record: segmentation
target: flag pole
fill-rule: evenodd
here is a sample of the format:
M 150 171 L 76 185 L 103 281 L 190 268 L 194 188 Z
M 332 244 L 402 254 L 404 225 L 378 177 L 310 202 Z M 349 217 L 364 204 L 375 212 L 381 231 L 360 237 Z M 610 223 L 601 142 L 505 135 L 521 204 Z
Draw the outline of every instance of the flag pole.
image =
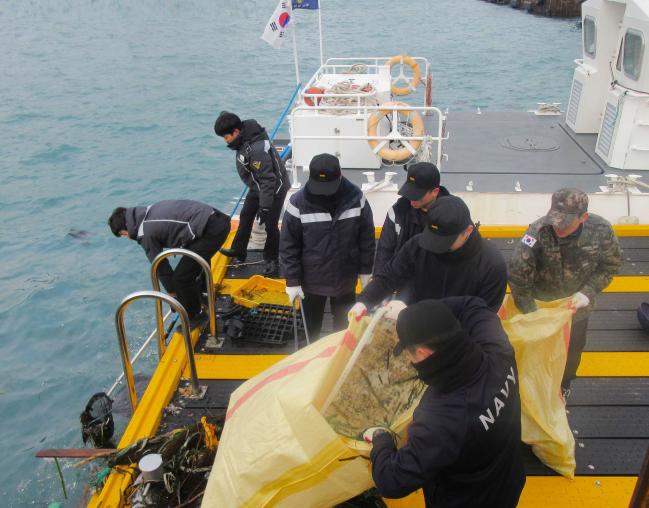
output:
M 321 66 L 324 65 L 323 47 L 322 24 L 321 12 L 322 8 L 322 0 L 318 0 L 318 14 L 319 32 L 320 54 L 320 58 Z
M 293 27 L 292 34 L 293 46 L 294 60 L 296 79 L 296 84 L 300 84 L 299 64 L 298 53 L 296 38 L 296 24 L 294 19 L 293 22 Z

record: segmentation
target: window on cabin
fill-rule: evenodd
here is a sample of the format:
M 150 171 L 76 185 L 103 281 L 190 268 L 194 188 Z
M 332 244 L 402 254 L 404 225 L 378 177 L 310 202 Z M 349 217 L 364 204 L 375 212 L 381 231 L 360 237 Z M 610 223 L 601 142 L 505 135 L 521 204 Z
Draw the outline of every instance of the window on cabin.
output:
M 638 80 L 641 73 L 643 53 L 644 51 L 644 41 L 642 32 L 630 29 L 626 33 L 624 38 L 623 59 L 623 68 L 626 76 L 634 80 Z
M 591 16 L 585 16 L 583 24 L 583 41 L 584 51 L 589 57 L 594 58 L 596 54 L 596 30 L 595 19 Z

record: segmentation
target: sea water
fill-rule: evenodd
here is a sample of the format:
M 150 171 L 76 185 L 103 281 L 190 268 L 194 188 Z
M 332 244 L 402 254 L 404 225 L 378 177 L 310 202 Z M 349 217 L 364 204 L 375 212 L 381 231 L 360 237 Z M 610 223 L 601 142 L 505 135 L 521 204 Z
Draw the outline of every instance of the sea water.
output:
M 234 169 L 233 153 L 213 134 L 213 120 L 221 110 L 232 110 L 244 118 L 255 118 L 270 129 L 289 98 L 296 83 L 291 40 L 277 51 L 259 39 L 277 0 L 130 0 L 5 0 L 0 3 L 0 259 L 0 490 L 3 506 L 41 505 L 64 500 L 54 463 L 32 457 L 41 448 L 82 447 L 78 416 L 92 393 L 107 389 L 121 370 L 114 320 L 115 308 L 127 293 L 150 288 L 149 264 L 137 243 L 113 237 L 105 222 L 114 206 L 146 205 L 161 199 L 192 198 L 229 211 L 242 186 Z M 429 57 L 434 75 L 434 103 L 450 110 L 528 110 L 540 101 L 567 102 L 575 58 L 579 58 L 581 33 L 575 20 L 546 19 L 477 0 L 321 0 L 325 56 L 389 56 L 401 53 Z M 295 11 L 301 80 L 305 81 L 319 64 L 317 11 Z M 153 328 L 153 305 L 148 302 L 131 305 L 126 320 L 133 352 Z M 71 499 L 78 499 L 88 478 L 88 469 L 74 470 L 63 460 L 63 472 Z M 155 363 L 156 353 L 153 347 L 136 370 L 149 374 Z

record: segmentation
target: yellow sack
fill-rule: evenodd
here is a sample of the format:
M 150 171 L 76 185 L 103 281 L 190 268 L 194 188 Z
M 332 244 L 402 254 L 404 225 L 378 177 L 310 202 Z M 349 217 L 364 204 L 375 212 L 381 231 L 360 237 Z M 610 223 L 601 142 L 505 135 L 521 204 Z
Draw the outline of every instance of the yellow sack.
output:
M 539 310 L 524 315 L 516 308 L 512 296 L 508 294 L 498 314 L 515 352 L 520 382 L 519 386 L 521 403 L 522 437 L 523 442 L 530 444 L 535 455 L 545 464 L 567 478 L 573 479 L 576 465 L 575 458 L 575 441 L 569 426 L 561 392 L 561 383 L 566 362 L 569 343 L 572 314 L 570 310 L 562 306 L 568 299 L 549 302 L 536 301 Z
M 338 435 L 322 414 L 325 404 L 333 409 L 342 378 L 353 379 L 353 363 L 358 359 L 361 347 L 354 353 L 360 338 L 369 326 L 368 339 L 381 316 L 375 315 L 371 323 L 368 317 L 358 322 L 352 318 L 348 330 L 327 336 L 291 355 L 243 384 L 231 395 L 224 427 L 201 506 L 211 508 L 283 506 L 288 507 L 329 507 L 353 497 L 373 486 L 368 455 L 370 446 L 361 441 Z M 418 398 L 410 409 L 394 421 L 393 430 L 403 431 L 411 419 Z M 396 333 L 392 344 L 384 346 L 392 348 L 396 341 Z

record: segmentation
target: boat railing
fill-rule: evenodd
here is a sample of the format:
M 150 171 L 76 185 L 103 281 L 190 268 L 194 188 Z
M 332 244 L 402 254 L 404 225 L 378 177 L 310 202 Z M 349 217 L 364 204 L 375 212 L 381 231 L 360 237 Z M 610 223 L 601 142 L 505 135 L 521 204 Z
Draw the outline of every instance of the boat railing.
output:
M 326 92 L 320 93 L 309 92 L 308 90 L 321 84 L 326 76 L 336 75 L 342 77 L 347 76 L 357 82 L 360 75 L 371 77 L 368 81 L 378 77 L 381 70 L 385 69 L 387 62 L 393 57 L 361 57 L 357 58 L 343 57 L 330 58 L 322 65 L 318 69 L 309 80 L 301 91 L 302 99 L 309 98 L 313 103 L 317 103 L 319 99 L 340 97 L 361 99 L 377 95 L 376 90 L 368 92 L 359 91 L 354 93 L 347 93 L 343 94 Z M 430 62 L 424 57 L 412 57 L 422 70 L 420 80 L 428 88 L 427 80 L 430 79 L 430 84 L 432 88 L 432 74 L 430 74 Z M 398 77 L 391 80 L 407 79 L 402 68 Z M 426 103 L 428 92 L 424 98 L 424 105 L 431 105 Z
M 442 145 L 444 140 L 449 138 L 443 134 L 445 116 L 439 108 L 432 106 L 407 106 L 397 104 L 378 106 L 309 106 L 303 105 L 294 107 L 290 116 L 292 125 L 296 126 L 296 117 L 305 112 L 316 112 L 320 113 L 348 111 L 350 115 L 358 115 L 364 122 L 364 132 L 368 132 L 368 122 L 373 112 L 380 112 L 391 111 L 391 131 L 381 136 L 377 131 L 377 135 L 346 135 L 338 133 L 330 134 L 299 134 L 292 128 L 291 137 L 291 142 L 294 148 L 297 141 L 304 140 L 337 140 L 380 141 L 372 150 L 376 155 L 387 144 L 392 141 L 399 141 L 406 147 L 413 157 L 417 154 L 417 150 L 412 147 L 411 141 L 423 141 L 428 140 L 436 143 L 436 164 L 439 169 L 443 160 Z M 412 111 L 435 115 L 436 118 L 432 120 L 435 133 L 421 135 L 407 135 L 398 131 L 400 123 L 398 118 L 399 112 L 408 112 Z
M 130 294 L 124 298 L 118 307 L 115 316 L 115 321 L 123 368 L 124 376 L 126 380 L 132 411 L 135 412 L 138 402 L 133 373 L 132 363 L 130 357 L 127 338 L 124 321 L 124 315 L 130 304 L 139 299 L 154 299 L 158 304 L 167 303 L 180 318 L 185 346 L 191 377 L 190 384 L 192 395 L 200 395 L 201 389 L 198 384 L 198 380 L 193 350 L 190 335 L 190 328 L 189 319 L 186 311 L 182 305 L 174 298 L 159 291 L 138 291 Z
M 216 338 L 216 325 L 214 289 L 211 268 L 209 264 L 199 255 L 194 252 L 184 249 L 177 248 L 166 250 L 157 255 L 151 265 L 151 280 L 154 292 L 160 292 L 160 282 L 158 272 L 159 268 L 163 261 L 172 256 L 184 256 L 188 257 L 199 264 L 205 276 L 208 301 L 209 329 L 209 337 Z M 158 299 L 156 302 L 156 317 L 158 333 L 158 348 L 159 358 L 162 358 L 166 348 L 165 339 L 163 311 L 162 310 L 162 302 Z

